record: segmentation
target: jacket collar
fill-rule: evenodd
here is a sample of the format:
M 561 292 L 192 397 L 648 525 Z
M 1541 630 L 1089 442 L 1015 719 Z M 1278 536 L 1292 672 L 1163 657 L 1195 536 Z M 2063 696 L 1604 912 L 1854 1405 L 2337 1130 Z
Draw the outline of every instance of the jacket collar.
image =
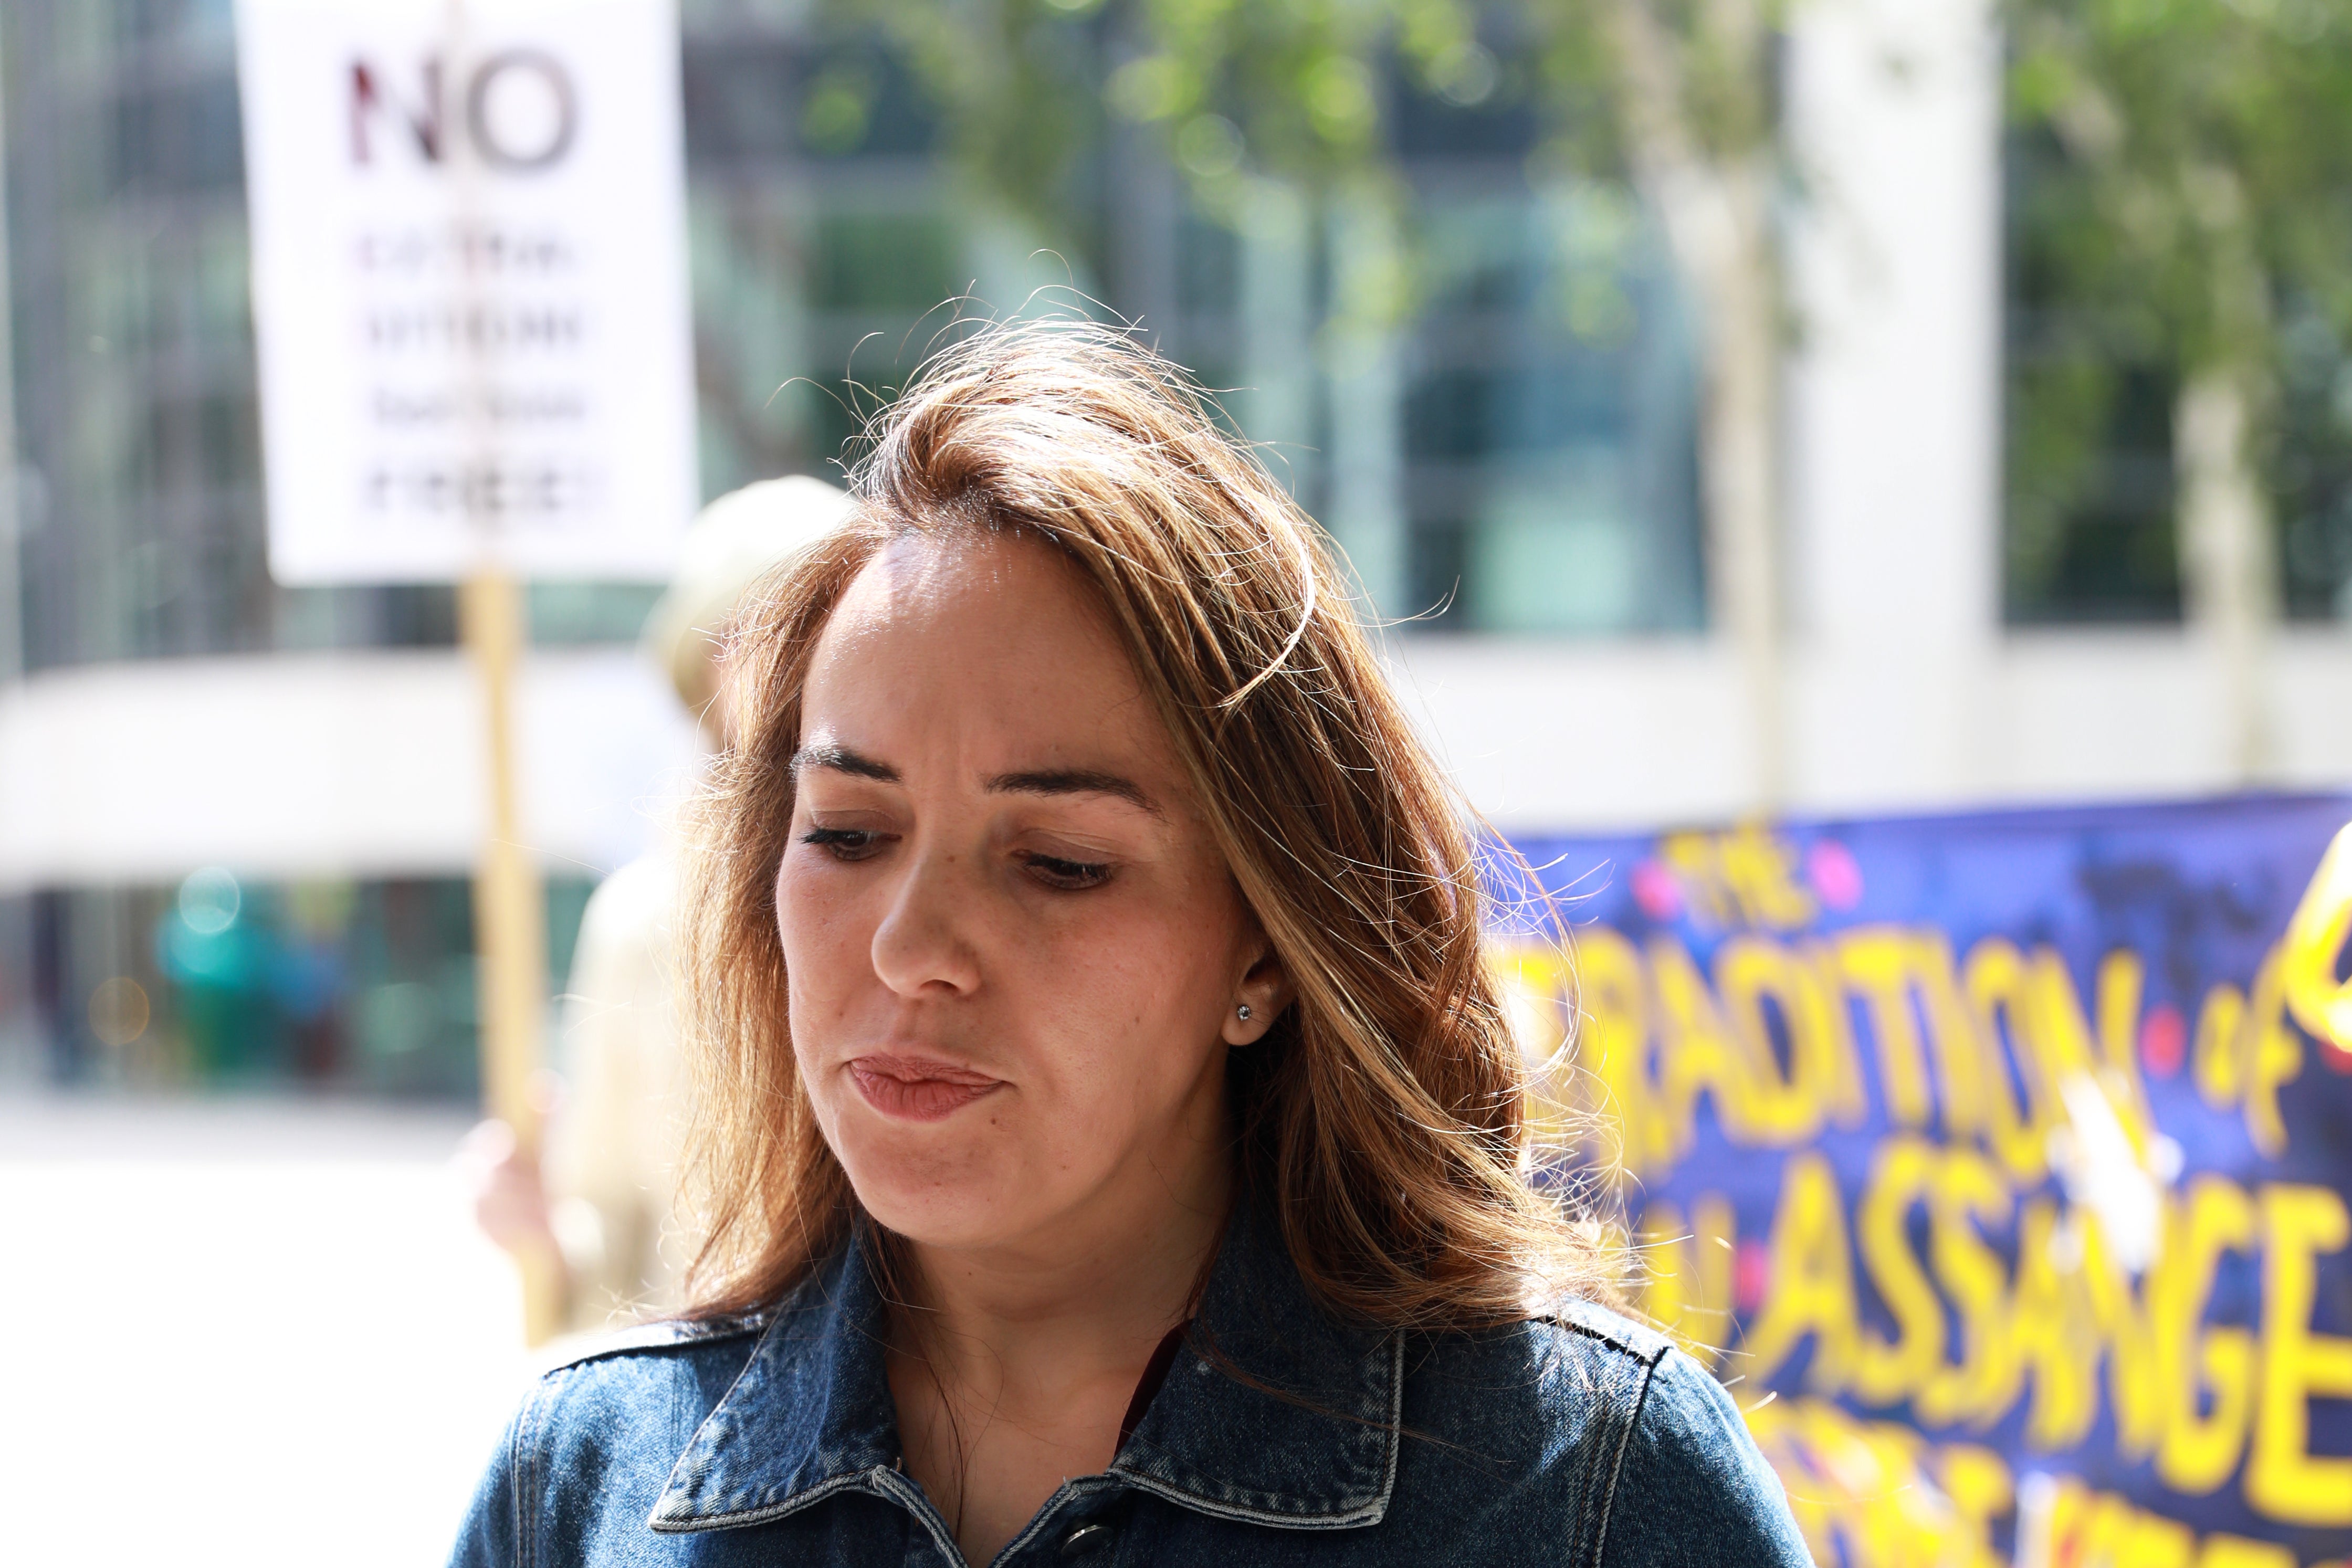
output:
M 1393 1488 L 1401 1419 L 1402 1336 L 1339 1324 L 1312 1303 L 1269 1214 L 1244 1205 L 1222 1244 L 1192 1331 L 1160 1393 L 1109 1469 L 1111 1477 L 1201 1512 L 1281 1527 L 1330 1529 L 1378 1522 Z M 882 1301 L 868 1263 L 869 1239 L 861 1225 L 843 1250 L 786 1299 L 741 1373 L 680 1454 L 648 1522 L 666 1533 L 751 1524 L 799 1511 L 836 1491 L 856 1490 L 913 1501 L 917 1489 L 898 1472 L 899 1448 L 884 1356 Z

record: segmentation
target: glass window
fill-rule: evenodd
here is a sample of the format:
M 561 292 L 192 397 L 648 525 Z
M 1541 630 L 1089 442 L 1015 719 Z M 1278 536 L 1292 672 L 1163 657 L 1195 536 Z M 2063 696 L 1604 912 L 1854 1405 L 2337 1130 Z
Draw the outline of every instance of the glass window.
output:
M 1404 421 L 1412 538 L 1409 612 L 1432 628 L 1517 633 L 1586 634 L 1695 629 L 1702 621 L 1689 329 L 1662 244 L 1629 194 L 1616 186 L 1582 183 L 1537 198 L 1505 193 L 1465 201 L 1431 200 L 1422 216 L 1425 308 L 1412 335 Z

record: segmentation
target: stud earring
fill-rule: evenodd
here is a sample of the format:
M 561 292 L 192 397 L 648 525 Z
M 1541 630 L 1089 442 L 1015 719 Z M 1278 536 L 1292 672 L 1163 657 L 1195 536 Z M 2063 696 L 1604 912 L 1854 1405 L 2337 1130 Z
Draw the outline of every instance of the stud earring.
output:
M 1253 1010 L 1248 1004 L 1241 1004 L 1236 1007 L 1236 1016 L 1240 1020 L 1246 1021 L 1252 1018 Z

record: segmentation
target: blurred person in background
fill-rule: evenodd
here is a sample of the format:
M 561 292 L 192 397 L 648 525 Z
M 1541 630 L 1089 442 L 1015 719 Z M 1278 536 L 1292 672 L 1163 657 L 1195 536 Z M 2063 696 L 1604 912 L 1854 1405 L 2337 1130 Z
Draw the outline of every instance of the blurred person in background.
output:
M 666 842 L 607 876 L 586 904 L 562 1009 L 560 1090 L 551 1094 L 543 1160 L 521 1146 L 505 1122 L 486 1120 L 469 1134 L 461 1155 L 481 1228 L 507 1250 L 553 1258 L 569 1332 L 594 1330 L 632 1313 L 676 1310 L 678 1279 L 691 1245 L 674 1210 L 685 1098 L 670 973 L 676 846 Z M 756 483 L 711 501 L 690 526 L 672 585 L 649 616 L 640 647 L 667 676 L 714 751 L 727 746 L 731 718 L 719 636 L 755 583 L 842 521 L 847 497 L 819 478 L 798 476 Z
M 1809 1561 L 1781 1492 L 1724 1389 L 1688 1355 L 1610 1309 L 1617 1253 L 1531 1179 L 1525 1061 L 1488 967 L 1469 816 L 1408 721 L 1312 523 L 1176 369 L 1108 328 L 1058 320 L 986 329 L 930 363 L 888 412 L 856 478 L 853 519 L 762 595 L 729 653 L 736 737 L 710 773 L 679 914 L 709 1225 L 685 1314 L 551 1371 L 530 1393 L 483 1480 L 455 1553 L 459 1564 L 1021 1563 L 1080 1558 L 1182 1564 L 1556 1561 L 1626 1568 L 1702 1563 L 1791 1568 Z

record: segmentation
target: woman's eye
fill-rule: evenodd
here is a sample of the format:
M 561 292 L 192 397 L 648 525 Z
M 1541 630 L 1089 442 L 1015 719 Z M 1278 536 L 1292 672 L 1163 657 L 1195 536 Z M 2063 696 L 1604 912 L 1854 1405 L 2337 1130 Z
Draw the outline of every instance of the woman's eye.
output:
M 837 861 L 855 862 L 868 858 L 881 847 L 882 835 L 871 831 L 816 828 L 802 835 L 802 842 L 822 849 Z
M 1087 889 L 1103 884 L 1110 879 L 1111 871 L 1108 864 L 1077 862 L 1033 852 L 1023 856 L 1024 865 L 1040 881 L 1052 887 L 1073 891 Z

